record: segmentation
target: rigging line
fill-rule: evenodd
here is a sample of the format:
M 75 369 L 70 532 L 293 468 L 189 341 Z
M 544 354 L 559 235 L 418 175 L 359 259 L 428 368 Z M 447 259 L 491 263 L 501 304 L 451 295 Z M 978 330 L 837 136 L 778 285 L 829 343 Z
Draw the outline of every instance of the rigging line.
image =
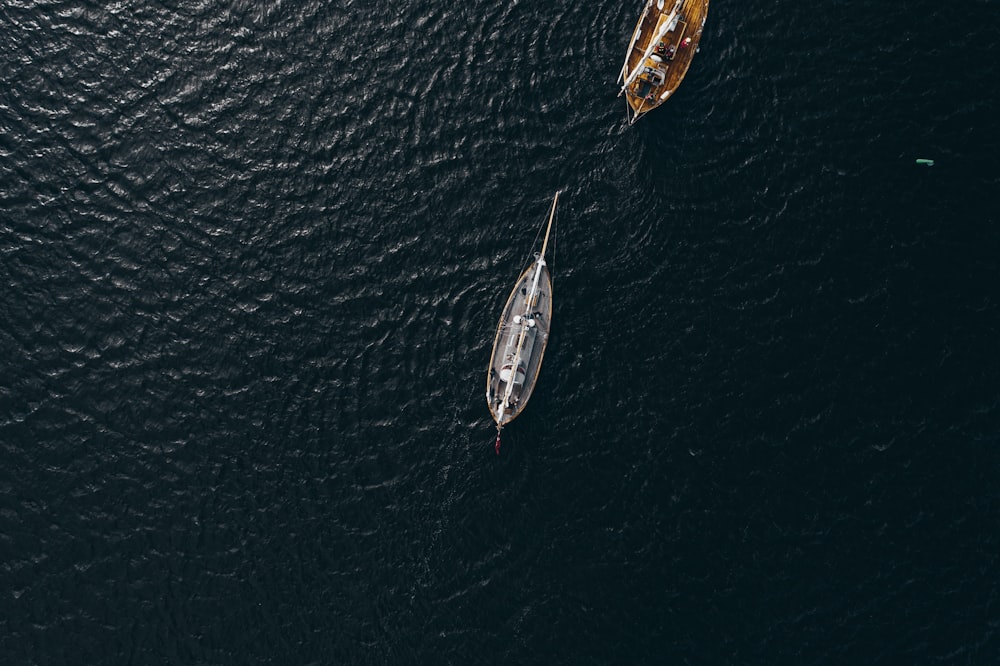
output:
M 529 256 L 521 266 L 519 271 L 519 275 L 524 272 L 527 268 L 535 259 L 529 251 Z M 543 224 L 538 230 L 532 242 L 531 247 L 532 248 L 536 247 L 545 225 Z M 543 216 L 543 220 L 545 219 Z

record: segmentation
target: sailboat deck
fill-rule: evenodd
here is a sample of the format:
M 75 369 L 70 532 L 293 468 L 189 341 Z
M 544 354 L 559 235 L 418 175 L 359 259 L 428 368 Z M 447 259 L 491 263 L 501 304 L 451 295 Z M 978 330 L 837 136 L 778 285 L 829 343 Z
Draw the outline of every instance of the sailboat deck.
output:
M 539 373 L 550 328 L 552 311 L 551 278 L 547 267 L 543 267 L 539 283 L 539 292 L 530 307 L 527 301 L 536 264 L 533 263 L 519 278 L 507 301 L 498 328 L 489 370 L 487 397 L 491 411 L 495 415 L 497 406 L 502 399 L 506 386 L 501 377 L 503 366 L 509 362 L 504 353 L 508 341 L 516 339 L 526 325 L 524 321 L 517 323 L 513 320 L 519 315 L 530 314 L 537 330 L 530 354 L 524 360 L 524 385 L 516 386 L 511 395 L 511 410 L 505 414 L 502 425 L 516 418 L 526 405 L 531 395 Z
M 662 9 L 658 9 L 656 0 L 649 0 L 637 27 L 638 34 L 632 45 L 626 60 L 627 73 L 650 63 L 644 57 L 651 45 L 655 49 L 662 44 L 663 49 L 673 56 L 665 56 L 662 52 L 658 54 L 666 71 L 663 83 L 655 86 L 639 79 L 632 82 L 626 93 L 629 106 L 638 114 L 645 113 L 666 101 L 678 87 L 686 74 L 697 50 L 708 11 L 709 0 L 684 0 L 679 11 L 677 23 L 673 30 L 669 30 L 657 44 L 652 44 L 663 23 L 667 21 L 675 2 L 671 0 L 664 1 Z

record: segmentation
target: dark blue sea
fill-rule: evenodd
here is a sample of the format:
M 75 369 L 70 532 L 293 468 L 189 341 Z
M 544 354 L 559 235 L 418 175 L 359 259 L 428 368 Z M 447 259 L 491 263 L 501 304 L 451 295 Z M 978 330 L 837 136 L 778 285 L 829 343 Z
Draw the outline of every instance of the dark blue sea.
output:
M 871 0 L 713 0 L 699 54 L 673 100 L 630 127 L 614 83 L 642 2 L 366 0 L 2 0 L 0 29 L 0 665 L 152 664 L 987 665 L 1000 663 L 1000 10 L 997 0 L 878 2 Z M 557 191 L 553 332 L 534 397 L 495 455 L 484 377 L 497 319 Z

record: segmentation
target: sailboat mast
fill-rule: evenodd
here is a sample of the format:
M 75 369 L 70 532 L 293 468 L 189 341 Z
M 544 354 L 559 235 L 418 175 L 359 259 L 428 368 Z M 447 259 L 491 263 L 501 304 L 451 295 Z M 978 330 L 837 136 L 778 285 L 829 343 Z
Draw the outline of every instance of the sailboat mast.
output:
M 541 253 L 541 258 L 544 259 L 549 238 L 552 224 L 557 203 L 558 201 L 559 193 L 558 191 L 555 195 L 551 210 Z
M 536 268 L 531 290 L 526 303 L 525 313 L 526 317 L 530 312 L 537 294 L 538 284 L 540 277 L 542 268 L 546 265 L 545 256 L 558 199 L 559 193 L 557 192 L 555 196 L 549 218 L 541 252 L 536 264 Z

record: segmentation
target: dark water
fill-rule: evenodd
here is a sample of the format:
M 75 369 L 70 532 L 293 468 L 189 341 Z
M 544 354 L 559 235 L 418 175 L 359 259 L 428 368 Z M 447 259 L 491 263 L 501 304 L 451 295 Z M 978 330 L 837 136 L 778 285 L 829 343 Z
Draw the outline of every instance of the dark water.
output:
M 1000 330 L 999 7 L 997 2 L 713 1 L 700 53 L 675 99 L 630 129 L 613 83 L 641 2 L 163 1 L 4 0 L 0 19 L 0 664 L 994 664 L 1000 657 Z M 556 189 L 563 189 L 555 258 L 555 328 L 534 400 L 494 456 L 484 377 L 495 320 Z

